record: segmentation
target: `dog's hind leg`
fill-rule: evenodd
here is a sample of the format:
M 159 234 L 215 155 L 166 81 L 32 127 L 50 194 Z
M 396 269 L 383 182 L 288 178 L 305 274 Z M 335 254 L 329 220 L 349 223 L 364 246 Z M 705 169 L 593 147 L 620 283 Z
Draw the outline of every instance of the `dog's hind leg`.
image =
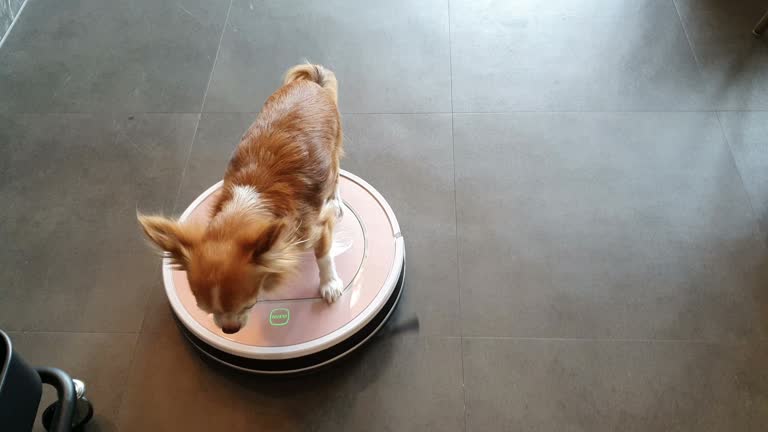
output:
M 340 193 L 340 187 L 337 181 L 336 188 L 332 200 L 335 208 L 336 214 L 336 219 L 340 221 L 343 217 L 344 213 L 343 204 Z

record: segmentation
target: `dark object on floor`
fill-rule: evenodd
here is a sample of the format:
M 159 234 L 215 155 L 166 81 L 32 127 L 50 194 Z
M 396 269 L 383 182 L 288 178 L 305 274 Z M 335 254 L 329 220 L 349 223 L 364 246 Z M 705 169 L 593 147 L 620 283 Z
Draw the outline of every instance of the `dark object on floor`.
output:
M 768 12 L 766 12 L 754 28 L 753 30 L 753 34 L 758 37 L 762 36 L 762 35 L 768 27 Z
M 393 325 L 386 328 L 382 331 L 381 335 L 387 337 L 396 335 L 402 333 L 415 331 L 418 335 L 420 328 L 420 322 L 418 316 L 415 315 L 410 318 L 399 323 Z
M 62 370 L 46 367 L 32 368 L 13 350 L 10 338 L 0 329 L 0 422 L 4 431 L 15 432 L 24 432 L 32 429 L 42 393 L 42 383 L 51 385 L 57 390 L 58 400 L 46 409 L 43 416 L 43 425 L 48 431 L 60 432 L 81 430 L 93 415 L 92 404 L 84 397 L 85 385 L 80 381 L 74 380 Z

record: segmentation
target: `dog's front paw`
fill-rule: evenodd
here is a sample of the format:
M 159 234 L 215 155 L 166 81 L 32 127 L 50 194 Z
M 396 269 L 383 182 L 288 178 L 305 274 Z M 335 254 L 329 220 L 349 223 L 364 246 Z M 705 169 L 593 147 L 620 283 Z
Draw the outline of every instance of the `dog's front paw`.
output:
M 333 278 L 326 282 L 322 283 L 321 282 L 320 291 L 321 296 L 329 303 L 334 303 L 343 293 L 343 281 L 339 278 Z

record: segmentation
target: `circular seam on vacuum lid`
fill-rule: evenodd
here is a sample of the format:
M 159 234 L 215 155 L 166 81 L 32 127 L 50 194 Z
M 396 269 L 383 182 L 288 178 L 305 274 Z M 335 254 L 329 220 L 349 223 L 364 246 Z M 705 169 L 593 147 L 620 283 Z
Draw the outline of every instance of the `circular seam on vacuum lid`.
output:
M 404 253 L 404 242 L 399 230 L 399 226 L 393 212 L 382 196 L 372 187 L 359 177 L 341 170 L 342 182 L 355 187 L 361 188 L 384 216 L 391 231 L 388 235 L 391 240 L 392 250 L 383 253 L 392 254 L 392 265 L 383 281 L 375 282 L 378 290 L 369 303 L 358 313 L 344 324 L 324 335 L 298 343 L 279 346 L 275 345 L 252 345 L 231 340 L 200 323 L 190 312 L 177 291 L 174 279 L 178 279 L 177 271 L 172 269 L 168 257 L 163 262 L 163 276 L 166 293 L 179 322 L 196 338 L 215 349 L 235 356 L 263 360 L 279 360 L 307 356 L 327 349 L 342 342 L 356 334 L 384 308 L 394 291 L 403 269 Z M 200 195 L 183 213 L 180 220 L 186 221 L 204 201 L 219 190 L 223 182 L 219 182 Z M 312 299 L 311 302 L 323 306 L 322 313 L 334 313 L 334 305 L 325 305 L 321 299 Z M 363 258 L 367 261 L 371 252 L 378 252 L 366 250 Z M 355 293 L 345 292 L 342 299 Z M 351 203 L 351 207 L 356 209 L 359 204 Z M 346 198 L 343 190 L 341 198 Z M 348 212 L 345 217 L 352 216 Z M 247 327 L 253 324 L 249 321 Z

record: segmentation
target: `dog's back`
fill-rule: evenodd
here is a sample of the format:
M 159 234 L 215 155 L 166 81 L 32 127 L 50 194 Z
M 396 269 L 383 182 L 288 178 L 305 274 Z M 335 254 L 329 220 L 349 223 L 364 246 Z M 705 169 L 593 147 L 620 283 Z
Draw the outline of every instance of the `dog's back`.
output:
M 256 120 L 244 135 L 231 160 L 225 175 L 225 185 L 248 185 L 258 190 L 262 198 L 272 204 L 277 216 L 285 216 L 298 211 L 318 210 L 334 193 L 339 171 L 339 161 L 342 151 L 341 126 L 337 103 L 337 83 L 334 74 L 321 66 L 305 64 L 290 69 L 286 75 L 284 85 L 268 98 Z M 223 202 L 229 197 L 222 196 Z

